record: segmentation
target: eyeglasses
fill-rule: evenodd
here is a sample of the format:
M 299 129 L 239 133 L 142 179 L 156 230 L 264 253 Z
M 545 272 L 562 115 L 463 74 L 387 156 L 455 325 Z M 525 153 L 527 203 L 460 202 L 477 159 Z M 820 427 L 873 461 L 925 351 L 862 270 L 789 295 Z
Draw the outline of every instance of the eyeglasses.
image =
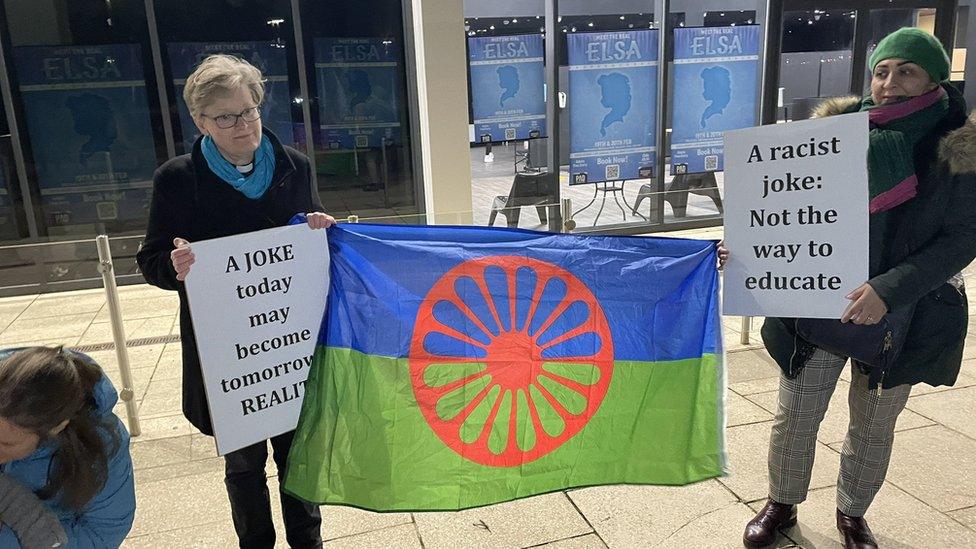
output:
M 235 127 L 241 118 L 247 122 L 254 122 L 261 118 L 260 105 L 246 109 L 238 114 L 227 114 L 211 117 L 201 113 L 201 115 L 214 121 L 218 128 L 225 129 L 229 129 Z

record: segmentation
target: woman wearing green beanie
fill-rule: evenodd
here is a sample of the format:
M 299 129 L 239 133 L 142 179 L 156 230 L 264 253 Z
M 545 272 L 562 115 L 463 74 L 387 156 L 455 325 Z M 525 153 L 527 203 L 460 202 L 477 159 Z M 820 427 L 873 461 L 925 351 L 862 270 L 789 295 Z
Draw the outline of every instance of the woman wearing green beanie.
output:
M 836 524 L 847 548 L 878 547 L 864 516 L 883 483 L 891 453 L 897 417 L 906 405 L 913 384 L 954 385 L 959 372 L 968 321 L 967 302 L 960 272 L 976 258 L 976 114 L 967 120 L 965 103 L 957 90 L 947 83 L 950 61 L 937 39 L 918 29 L 904 28 L 881 40 L 869 61 L 872 71 L 871 94 L 863 100 L 855 97 L 827 101 L 816 110 L 816 117 L 868 111 L 870 120 L 869 173 L 869 280 L 848 294 L 850 303 L 840 320 L 857 324 L 876 324 L 890 311 L 914 308 L 902 351 L 891 366 L 882 371 L 856 363 L 852 367 L 848 398 L 851 419 L 842 451 L 837 488 Z M 769 448 L 769 501 L 747 525 L 743 540 L 746 547 L 762 547 L 774 543 L 779 532 L 797 523 L 797 505 L 807 498 L 819 427 L 848 358 L 826 352 L 796 336 L 794 319 L 767 318 L 761 331 L 767 350 L 781 368 L 779 400 Z M 722 248 L 720 258 L 727 258 L 728 252 Z

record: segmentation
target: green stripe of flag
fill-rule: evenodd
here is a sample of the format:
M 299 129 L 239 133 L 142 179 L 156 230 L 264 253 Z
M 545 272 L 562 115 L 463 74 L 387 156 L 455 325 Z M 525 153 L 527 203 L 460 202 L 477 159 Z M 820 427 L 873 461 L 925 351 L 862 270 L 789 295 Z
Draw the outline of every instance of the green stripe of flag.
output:
M 571 487 L 605 484 L 686 484 L 723 474 L 724 456 L 720 452 L 723 420 L 721 356 L 707 355 L 699 359 L 659 362 L 616 361 L 611 385 L 598 411 L 578 434 L 547 455 L 516 467 L 489 467 L 462 457 L 438 438 L 417 406 L 411 382 L 408 360 L 366 355 L 350 349 L 319 347 L 308 382 L 302 413 L 290 457 L 285 489 L 302 499 L 320 503 L 349 505 L 375 510 L 455 510 L 494 503 Z M 459 403 L 442 403 L 440 413 L 451 414 L 450 408 L 464 405 L 465 397 L 461 394 Z

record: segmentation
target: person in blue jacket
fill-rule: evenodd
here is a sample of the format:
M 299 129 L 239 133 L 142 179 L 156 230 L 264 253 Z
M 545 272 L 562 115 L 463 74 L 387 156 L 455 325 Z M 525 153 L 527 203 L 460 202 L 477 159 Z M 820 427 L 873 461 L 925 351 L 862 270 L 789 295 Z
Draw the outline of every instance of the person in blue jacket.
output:
M 117 392 L 99 366 L 87 356 L 58 348 L 33 347 L 24 349 L 0 351 L 0 507 L 0 548 L 59 546 L 58 538 L 67 539 L 60 546 L 72 548 L 103 548 L 120 546 L 132 525 L 136 506 L 128 432 L 112 411 L 118 399 Z M 26 540 L 45 538 L 29 530 L 44 526 L 44 515 L 57 519 L 64 534 L 47 537 L 56 540 L 40 545 Z

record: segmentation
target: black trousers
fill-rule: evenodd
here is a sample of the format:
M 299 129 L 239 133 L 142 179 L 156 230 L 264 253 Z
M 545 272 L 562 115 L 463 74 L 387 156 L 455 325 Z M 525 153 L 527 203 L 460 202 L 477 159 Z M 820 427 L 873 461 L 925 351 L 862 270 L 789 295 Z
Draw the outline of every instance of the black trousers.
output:
M 234 525 L 241 549 L 273 549 L 276 540 L 265 468 L 268 455 L 267 440 L 225 455 L 225 481 L 231 506 Z M 297 549 L 322 548 L 321 525 L 321 515 L 318 507 L 281 492 L 281 503 L 287 541 L 290 547 Z M 294 431 L 270 438 L 280 483 L 284 480 L 287 459 L 294 435 Z

